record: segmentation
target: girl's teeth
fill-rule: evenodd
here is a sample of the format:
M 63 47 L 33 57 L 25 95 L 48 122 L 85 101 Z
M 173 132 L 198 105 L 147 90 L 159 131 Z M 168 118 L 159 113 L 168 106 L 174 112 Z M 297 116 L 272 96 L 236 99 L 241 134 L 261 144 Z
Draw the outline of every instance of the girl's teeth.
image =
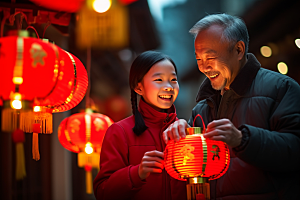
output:
M 161 95 L 163 96 L 159 96 L 162 98 L 171 98 L 171 95 Z

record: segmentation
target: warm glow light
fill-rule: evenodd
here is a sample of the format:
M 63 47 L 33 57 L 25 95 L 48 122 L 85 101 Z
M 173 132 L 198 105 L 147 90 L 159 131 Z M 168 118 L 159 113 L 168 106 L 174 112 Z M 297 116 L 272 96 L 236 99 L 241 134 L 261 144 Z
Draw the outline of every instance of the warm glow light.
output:
M 89 142 L 87 142 L 85 148 L 85 152 L 88 154 L 94 153 L 93 152 L 92 144 Z
M 272 54 L 272 49 L 268 46 L 262 46 L 260 49 L 261 54 L 265 57 L 270 57 Z
M 288 70 L 288 65 L 287 67 L 286 63 L 282 62 L 279 62 L 277 65 L 278 71 L 282 74 L 287 74 Z
M 41 107 L 39 106 L 34 106 L 33 111 L 36 112 L 40 112 L 41 111 Z
M 23 78 L 21 77 L 13 77 L 13 83 L 15 84 L 19 84 L 19 85 L 23 83 Z
M 94 0 L 93 4 L 93 8 L 95 11 L 99 13 L 103 13 L 109 10 L 111 6 L 111 2 L 112 4 L 111 0 Z
M 21 109 L 22 108 L 22 104 L 20 100 L 13 100 L 11 103 L 11 107 L 15 109 Z
M 300 39 L 296 39 L 295 42 L 296 45 L 299 49 L 300 47 Z
M 22 96 L 20 93 L 14 93 L 13 96 L 13 100 L 21 100 Z

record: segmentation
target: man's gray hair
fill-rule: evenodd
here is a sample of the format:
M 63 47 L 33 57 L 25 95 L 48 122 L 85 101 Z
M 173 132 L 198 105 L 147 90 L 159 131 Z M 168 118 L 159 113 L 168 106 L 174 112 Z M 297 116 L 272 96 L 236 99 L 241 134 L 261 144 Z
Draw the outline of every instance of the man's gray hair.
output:
M 225 40 L 234 44 L 239 41 L 243 41 L 245 44 L 245 55 L 248 51 L 249 39 L 249 37 L 246 25 L 244 21 L 240 18 L 236 16 L 232 16 L 224 13 L 222 14 L 215 14 L 209 15 L 205 17 L 200 20 L 188 31 L 196 37 L 198 33 L 208 28 L 213 25 L 219 25 L 225 28 L 224 29 L 222 36 Z

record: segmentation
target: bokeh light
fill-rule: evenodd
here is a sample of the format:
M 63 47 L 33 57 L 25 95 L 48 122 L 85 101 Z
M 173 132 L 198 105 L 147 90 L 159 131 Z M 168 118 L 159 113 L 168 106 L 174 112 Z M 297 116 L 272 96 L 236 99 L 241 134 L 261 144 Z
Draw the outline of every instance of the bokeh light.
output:
M 103 13 L 109 10 L 111 6 L 112 3 L 111 0 L 95 0 L 93 3 L 93 8 L 96 12 L 101 13 Z
M 92 144 L 89 142 L 87 142 L 85 148 L 85 152 L 88 154 L 94 153 L 93 152 Z
M 282 74 L 287 74 L 288 70 L 288 65 L 287 67 L 286 63 L 282 62 L 279 62 L 277 65 L 278 71 Z
M 295 43 L 298 48 L 300 48 L 300 39 L 299 38 L 295 40 Z
M 11 107 L 15 109 L 21 109 L 22 108 L 22 104 L 20 100 L 13 100 L 11 103 Z
M 265 57 L 270 57 L 272 54 L 272 49 L 268 46 L 262 46 L 260 49 L 261 54 Z

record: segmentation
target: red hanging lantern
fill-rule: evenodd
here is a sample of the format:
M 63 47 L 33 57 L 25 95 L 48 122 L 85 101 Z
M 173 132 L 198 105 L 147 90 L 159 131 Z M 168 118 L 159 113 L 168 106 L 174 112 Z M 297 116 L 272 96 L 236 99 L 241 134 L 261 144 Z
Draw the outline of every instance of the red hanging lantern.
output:
M 62 77 L 58 79 L 61 81 L 61 86 L 56 91 L 52 93 L 53 99 L 56 98 L 56 100 L 51 100 L 43 102 L 46 108 L 52 109 L 53 113 L 63 112 L 71 109 L 78 105 L 84 97 L 87 89 L 88 83 L 88 78 L 86 69 L 82 63 L 77 57 L 70 53 L 61 49 L 60 54 L 62 59 L 60 60 L 61 65 L 66 66 L 62 72 Z
M 218 178 L 225 174 L 229 166 L 230 160 L 229 151 L 228 147 L 224 142 L 207 139 L 202 136 L 200 127 L 187 128 L 187 137 L 181 139 L 177 142 L 169 141 L 166 147 L 165 154 L 165 168 L 169 175 L 180 180 L 188 180 L 187 191 L 188 196 L 187 199 L 190 200 L 205 196 L 206 199 L 210 199 L 210 192 L 208 180 L 213 180 Z
M 83 4 L 85 0 L 48 0 L 30 0 L 30 1 L 39 6 L 54 10 L 58 11 L 62 11 L 71 13 L 76 12 L 80 9 Z
M 73 108 L 81 102 L 85 95 L 87 89 L 88 83 L 88 79 L 86 70 L 84 66 L 78 58 L 70 53 L 61 49 L 60 50 L 60 65 L 63 66 L 57 81 L 57 86 L 55 90 L 46 98 L 42 101 L 35 104 L 34 116 L 34 123 L 38 123 L 41 124 L 41 133 L 52 133 L 52 113 L 64 112 Z M 31 126 L 27 126 L 26 132 L 32 132 Z
M 52 133 L 53 131 L 52 126 L 52 113 L 63 112 L 71 109 L 78 105 L 83 98 L 85 94 L 88 84 L 88 80 L 87 73 L 84 66 L 78 58 L 70 53 L 61 49 L 60 48 L 60 53 L 61 61 L 60 59 L 61 70 L 58 77 L 56 88 L 45 100 L 38 104 L 40 106 L 34 106 L 34 121 L 32 126 L 27 126 L 26 128 L 27 132 L 33 132 L 33 146 L 32 150 L 34 159 L 39 160 L 40 156 L 38 150 L 38 133 Z M 31 127 L 36 127 L 32 129 Z
M 113 122 L 110 118 L 104 115 L 97 113 L 89 113 L 80 113 L 72 115 L 64 119 L 60 124 L 58 131 L 58 138 L 63 147 L 72 152 L 78 153 L 78 167 L 84 167 L 86 172 L 86 192 L 90 194 L 92 193 L 92 182 L 91 171 L 93 167 L 99 169 L 100 154 L 103 138 L 107 129 Z
M 52 92 L 56 85 L 59 71 L 60 73 L 59 56 L 59 49 L 54 45 L 46 43 L 38 39 L 27 37 L 10 36 L 0 38 L 0 43 L 1 45 L 0 50 L 1 54 L 0 59 L 1 66 L 0 83 L 0 93 L 3 103 L 4 108 L 2 114 L 2 130 L 11 132 L 19 127 L 23 130 L 25 129 L 22 127 L 23 121 L 19 119 L 28 119 L 31 127 L 32 113 L 33 103 L 44 99 Z
M 53 132 L 52 127 L 52 112 L 62 112 L 70 109 L 76 106 L 83 98 L 87 88 L 88 80 L 86 71 L 82 63 L 73 55 L 61 49 L 55 45 L 35 38 L 12 36 L 8 37 L 0 38 L 0 51 L 2 55 L 0 59 L 3 68 L 0 77 L 0 94 L 4 102 L 4 108 L 2 114 L 2 130 L 9 132 L 19 128 L 26 132 L 33 132 L 33 158 L 39 161 L 38 143 L 38 133 L 44 133 L 48 134 Z M 34 106 L 34 113 L 31 111 Z

